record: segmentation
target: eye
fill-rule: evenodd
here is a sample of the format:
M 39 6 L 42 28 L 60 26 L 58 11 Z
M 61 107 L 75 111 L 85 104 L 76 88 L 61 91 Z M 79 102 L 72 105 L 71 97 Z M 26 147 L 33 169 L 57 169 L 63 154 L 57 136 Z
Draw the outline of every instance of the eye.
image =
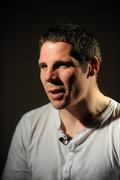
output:
M 59 61 L 61 62 L 57 62 L 54 66 L 54 69 L 62 68 L 65 69 L 71 67 L 73 67 L 73 63 L 69 62 L 65 62 Z
M 68 67 L 68 65 L 64 64 L 62 64 L 58 67 L 60 68 L 64 68 L 64 69 Z
M 39 67 L 40 69 L 44 69 L 47 68 L 47 64 L 43 63 L 39 63 Z

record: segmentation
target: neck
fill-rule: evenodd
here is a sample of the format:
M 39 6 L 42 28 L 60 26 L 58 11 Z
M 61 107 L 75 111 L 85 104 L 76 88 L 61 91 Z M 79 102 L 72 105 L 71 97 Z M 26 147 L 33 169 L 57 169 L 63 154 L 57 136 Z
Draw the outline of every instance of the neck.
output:
M 95 95 L 95 92 L 93 97 L 93 95 L 89 96 L 85 99 L 85 98 L 83 99 L 78 103 L 72 106 L 68 107 L 65 109 L 60 110 L 60 116 L 62 123 L 62 127 L 65 132 L 70 136 L 74 137 L 78 132 L 86 127 L 89 127 L 93 121 L 95 121 L 98 115 L 104 111 L 108 105 L 110 100 L 109 99 L 109 98 L 105 96 L 101 93 L 98 90 Z

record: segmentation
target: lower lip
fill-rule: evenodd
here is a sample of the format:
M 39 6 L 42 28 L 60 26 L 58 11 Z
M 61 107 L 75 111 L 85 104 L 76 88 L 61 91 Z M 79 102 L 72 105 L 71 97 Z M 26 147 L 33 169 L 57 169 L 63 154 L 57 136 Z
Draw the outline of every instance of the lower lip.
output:
M 53 100 L 61 100 L 64 94 L 63 92 L 61 93 L 56 93 L 52 94 L 54 93 L 49 93 L 50 98 Z

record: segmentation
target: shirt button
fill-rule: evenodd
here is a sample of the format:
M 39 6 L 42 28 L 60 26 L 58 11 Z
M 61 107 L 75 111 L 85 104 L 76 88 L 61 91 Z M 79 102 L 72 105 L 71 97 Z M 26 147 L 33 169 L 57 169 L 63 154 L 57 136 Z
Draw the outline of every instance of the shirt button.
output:
M 65 169 L 65 175 L 68 176 L 69 174 L 69 169 Z

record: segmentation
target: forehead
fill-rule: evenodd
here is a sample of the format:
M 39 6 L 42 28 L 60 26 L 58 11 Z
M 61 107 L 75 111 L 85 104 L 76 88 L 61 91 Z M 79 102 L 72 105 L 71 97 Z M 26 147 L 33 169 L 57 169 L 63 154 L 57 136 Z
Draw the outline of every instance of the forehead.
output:
M 45 60 L 53 59 L 64 58 L 70 56 L 70 54 L 72 47 L 70 44 L 63 42 L 54 42 L 48 41 L 44 43 L 41 48 L 40 53 L 40 61 Z

